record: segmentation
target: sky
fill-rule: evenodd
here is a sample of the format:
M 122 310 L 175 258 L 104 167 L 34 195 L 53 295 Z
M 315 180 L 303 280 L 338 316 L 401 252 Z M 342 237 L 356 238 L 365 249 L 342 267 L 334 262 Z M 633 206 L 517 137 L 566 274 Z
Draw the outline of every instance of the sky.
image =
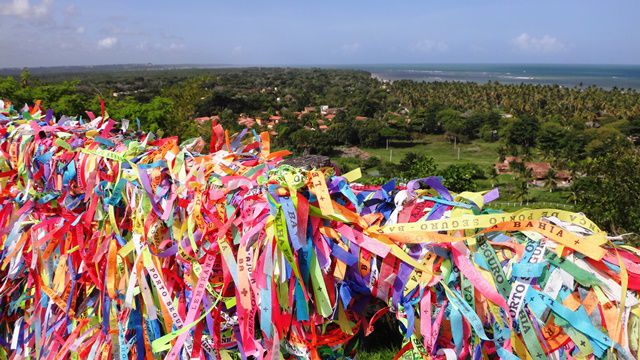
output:
M 20 67 L 138 63 L 169 64 L 291 65 L 385 64 L 396 63 L 560 63 L 583 64 L 640 64 L 640 27 L 638 23 L 640 0 L 540 0 L 534 1 L 512 0 L 325 0 L 313 2 L 298 0 L 165 1 L 161 0 L 0 0 L 0 67 Z

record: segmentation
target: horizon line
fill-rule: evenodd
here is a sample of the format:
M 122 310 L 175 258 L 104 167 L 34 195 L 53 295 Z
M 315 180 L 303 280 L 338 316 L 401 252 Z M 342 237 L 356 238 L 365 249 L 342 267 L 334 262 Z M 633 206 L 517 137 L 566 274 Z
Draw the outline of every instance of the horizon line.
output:
M 169 66 L 192 67 L 202 67 L 249 68 L 263 67 L 276 68 L 284 68 L 288 67 L 292 68 L 301 67 L 301 68 L 312 67 L 320 68 L 327 67 L 355 67 L 364 66 L 411 65 L 515 65 L 538 65 L 561 66 L 636 66 L 640 67 L 640 63 L 570 63 L 548 62 L 396 62 L 374 63 L 270 63 L 253 63 L 239 64 L 217 63 L 152 63 L 121 63 L 99 64 L 50 65 L 26 66 L 12 66 L 0 67 L 0 70 L 10 70 L 60 68 L 71 68 L 78 67 L 82 68 L 116 66 Z

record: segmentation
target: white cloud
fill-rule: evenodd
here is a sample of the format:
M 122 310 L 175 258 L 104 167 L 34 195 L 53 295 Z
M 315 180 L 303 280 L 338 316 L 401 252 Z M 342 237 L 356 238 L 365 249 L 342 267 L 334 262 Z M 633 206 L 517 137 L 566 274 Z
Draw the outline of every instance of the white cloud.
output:
M 353 54 L 359 51 L 361 46 L 359 43 L 355 42 L 356 43 L 344 44 L 341 47 L 341 48 L 343 52 L 349 54 Z
M 4 2 L 0 3 L 0 15 L 14 16 L 18 16 L 24 18 L 41 17 L 48 14 L 53 4 L 53 0 L 44 0 L 38 4 L 31 4 L 30 0 L 13 0 L 8 3 Z
M 101 30 L 103 34 L 110 35 L 115 35 L 131 37 L 132 36 L 148 36 L 149 34 L 148 32 L 140 28 L 134 28 L 126 26 L 114 25 L 112 24 L 105 27 Z
M 163 42 L 150 43 L 147 39 L 139 42 L 135 45 L 135 49 L 142 51 L 164 51 L 162 52 L 171 51 L 176 51 L 181 50 L 185 48 L 184 44 L 180 42 L 172 42 L 168 44 Z
M 0 0 L 0 68 L 49 65 L 69 65 L 93 63 L 101 63 L 105 62 L 104 53 L 122 48 L 124 55 L 115 59 L 119 62 L 137 62 L 142 63 L 161 58 L 168 62 L 182 62 L 188 54 L 189 45 L 182 37 L 172 34 L 170 29 L 160 28 L 154 25 L 145 25 L 127 18 L 107 16 L 100 27 L 83 22 L 85 9 L 83 2 L 77 2 L 70 6 L 71 1 L 67 2 L 52 0 Z M 24 49 L 18 52 L 2 51 L 2 49 Z M 245 46 L 240 56 L 245 56 L 249 49 Z M 118 26 L 109 26 L 109 24 L 125 24 Z
M 242 46 L 241 45 L 237 45 L 232 49 L 231 54 L 234 56 L 238 56 L 242 54 L 244 50 Z
M 534 53 L 550 53 L 562 51 L 566 49 L 566 45 L 561 41 L 555 37 L 549 35 L 545 35 L 541 37 L 537 37 L 531 36 L 527 33 L 523 33 L 512 40 L 512 44 L 518 49 L 522 51 Z
M 76 6 L 73 4 L 69 5 L 68 5 L 65 10 L 65 14 L 68 16 L 75 16 L 78 14 L 78 10 Z
M 98 48 L 101 49 L 109 49 L 116 45 L 118 42 L 118 38 L 114 37 L 108 37 L 102 39 L 98 41 Z
M 168 48 L 166 49 L 174 51 L 175 50 L 179 50 L 184 48 L 184 44 L 180 43 L 174 43 L 176 42 L 169 44 Z
M 426 53 L 441 52 L 446 52 L 448 49 L 448 45 L 446 42 L 440 41 L 427 40 L 423 40 L 416 43 L 412 46 L 412 50 L 414 51 Z

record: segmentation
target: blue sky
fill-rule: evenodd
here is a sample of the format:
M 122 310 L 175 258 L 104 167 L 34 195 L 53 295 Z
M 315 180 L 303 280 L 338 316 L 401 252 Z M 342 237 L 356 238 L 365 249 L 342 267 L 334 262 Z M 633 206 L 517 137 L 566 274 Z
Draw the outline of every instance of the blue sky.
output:
M 125 63 L 192 63 L 202 64 L 269 65 L 407 63 L 575 63 L 640 64 L 640 28 L 637 24 L 640 4 L 637 0 L 603 1 L 581 0 L 528 1 L 516 0 L 457 1 L 429 0 L 381 0 L 265 1 L 233 0 L 229 1 L 89 0 L 0 0 L 0 67 L 25 66 L 78 65 Z

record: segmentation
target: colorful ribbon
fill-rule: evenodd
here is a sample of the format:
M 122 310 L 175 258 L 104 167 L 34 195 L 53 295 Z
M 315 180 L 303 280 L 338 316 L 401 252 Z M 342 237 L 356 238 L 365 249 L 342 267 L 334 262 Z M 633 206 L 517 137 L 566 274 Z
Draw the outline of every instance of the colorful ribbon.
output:
M 129 132 L 110 118 L 92 116 L 87 123 L 67 118 L 58 123 L 51 113 L 42 115 L 39 105 L 19 114 L 12 109 L 0 109 L 0 357 L 73 358 L 93 359 L 124 358 L 149 359 L 254 357 L 258 359 L 295 358 L 305 359 L 353 358 L 363 337 L 387 309 L 394 314 L 406 340 L 399 355 L 406 359 L 503 357 L 512 359 L 638 357 L 640 325 L 640 250 L 615 244 L 585 215 L 551 209 L 521 210 L 509 214 L 486 206 L 498 196 L 497 191 L 453 194 L 435 177 L 411 181 L 404 187 L 392 182 L 379 187 L 357 185 L 358 171 L 336 177 L 332 168 L 308 171 L 279 164 L 287 151 L 271 152 L 268 133 L 244 138 L 246 131 L 232 137 L 215 123 L 210 154 L 198 154 L 198 141 L 180 145 L 176 138 L 154 139 L 152 135 Z M 380 312 L 369 311 L 378 298 L 388 306 Z

